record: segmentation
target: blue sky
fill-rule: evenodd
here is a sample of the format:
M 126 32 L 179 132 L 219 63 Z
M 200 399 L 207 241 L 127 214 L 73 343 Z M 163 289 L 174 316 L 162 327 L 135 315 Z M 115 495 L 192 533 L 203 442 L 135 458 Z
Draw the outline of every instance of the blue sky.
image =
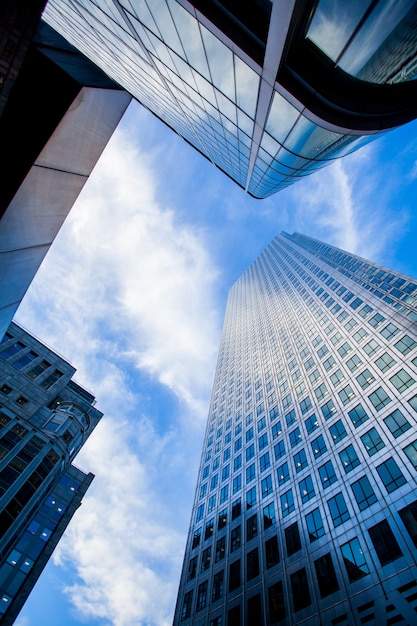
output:
M 415 248 L 417 225 L 417 122 L 397 130 L 265 201 L 252 199 L 145 109 L 132 103 L 62 229 L 16 315 L 16 321 L 67 358 L 77 369 L 76 380 L 94 393 L 105 416 L 75 462 L 97 476 L 15 626 L 69 626 L 167 626 L 172 620 L 228 289 L 277 232 L 298 230 L 413 276 L 417 276 Z

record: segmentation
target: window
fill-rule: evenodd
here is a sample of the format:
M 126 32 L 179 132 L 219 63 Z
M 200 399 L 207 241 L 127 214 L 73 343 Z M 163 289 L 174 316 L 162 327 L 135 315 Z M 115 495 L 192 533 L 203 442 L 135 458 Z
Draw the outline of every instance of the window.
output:
M 415 470 L 416 469 L 417 471 L 417 440 L 415 441 L 404 448 L 404 452 L 408 458 Z
M 205 581 L 199 585 L 198 590 L 196 612 L 203 610 L 206 606 L 207 602 L 207 595 L 208 581 Z
M 400 352 L 404 355 L 406 355 L 414 349 L 414 348 L 417 344 L 417 342 L 412 339 L 409 335 L 404 335 L 398 342 L 394 344 L 394 347 Z
M 369 319 L 368 323 L 374 328 L 378 328 L 385 320 L 385 319 L 380 313 L 376 313 L 373 317 Z
M 402 369 L 389 379 L 389 380 L 397 390 L 401 393 L 405 392 L 409 387 L 415 383 L 415 379 L 414 379 L 403 369 Z
M 201 569 L 202 572 L 207 570 L 210 566 L 211 556 L 211 547 L 204 549 L 202 554 Z
M 339 332 L 338 332 L 333 335 L 330 340 L 334 346 L 342 340 L 342 334 Z
M 361 343 L 366 336 L 368 336 L 368 332 L 363 328 L 361 328 L 353 334 L 353 338 L 357 343 Z
M 323 415 L 326 420 L 330 419 L 336 412 L 336 408 L 333 401 L 329 400 L 326 404 L 321 407 L 321 410 Z
M 312 408 L 312 404 L 311 400 L 309 396 L 307 396 L 300 404 L 300 408 L 302 415 L 304 415 Z
M 365 390 L 371 383 L 375 381 L 375 378 L 369 369 L 365 369 L 360 375 L 356 377 L 356 379 L 361 387 Z
M 358 404 L 356 407 L 349 411 L 348 410 L 348 414 L 355 428 L 359 428 L 358 427 L 369 419 L 369 417 L 366 413 L 362 405 Z
M 197 508 L 196 517 L 196 523 L 197 523 L 203 519 L 204 513 L 204 503 Z
M 265 542 L 265 548 L 266 568 L 269 569 L 279 563 L 280 559 L 279 554 L 278 544 L 278 540 L 276 535 L 275 535 L 269 539 Z
M 342 383 L 345 379 L 345 375 L 339 367 L 330 377 L 331 381 L 334 387 L 336 387 Z
M 62 372 L 56 369 L 56 370 L 45 379 L 40 382 L 40 386 L 45 389 L 48 389 L 63 376 Z
M 205 530 L 204 540 L 206 540 L 210 538 L 213 534 L 214 528 L 214 520 L 210 520 L 207 524 Z
M 386 338 L 388 340 L 389 340 L 393 337 L 399 332 L 399 328 L 392 323 L 388 323 L 380 332 L 380 334 Z
M 268 438 L 267 433 L 264 433 L 259 439 L 258 441 L 259 451 L 263 450 L 268 444 Z
M 277 422 L 277 423 L 273 425 L 271 431 L 273 440 L 274 439 L 275 439 L 280 435 L 282 434 L 282 426 L 280 421 Z
M 269 475 L 261 481 L 261 486 L 262 498 L 264 498 L 271 493 L 273 489 L 272 486 L 272 477 L 273 476 Z
M 200 543 L 201 535 L 201 529 L 198 529 L 194 534 L 192 544 L 192 549 L 196 548 Z
M 407 482 L 404 476 L 393 458 L 389 458 L 389 459 L 380 465 L 376 467 L 378 473 L 388 493 L 392 492 Z
M 351 487 L 358 505 L 361 511 L 367 508 L 376 502 L 377 502 L 377 498 L 373 490 L 368 478 L 367 479 L 366 475 L 352 484 Z
M 239 470 L 241 468 L 242 464 L 242 455 L 240 454 L 234 458 L 233 465 L 233 471 L 235 472 Z
M 246 431 L 245 435 L 246 439 L 246 443 L 253 439 L 254 435 L 254 429 L 255 428 L 251 427 Z
M 223 570 L 214 575 L 213 579 L 212 596 L 212 602 L 215 602 L 223 597 L 224 589 L 224 572 Z
M 192 604 L 193 590 L 191 590 L 186 593 L 185 593 L 184 597 L 182 610 L 181 617 L 181 621 L 183 621 L 188 618 L 190 617 L 191 613 Z
M 305 516 L 308 533 L 310 543 L 315 541 L 325 534 L 325 530 L 323 526 L 322 518 L 318 507 Z
M 402 556 L 402 552 L 387 520 L 384 520 L 368 529 L 369 534 L 379 560 L 382 566 L 392 562 Z
M 241 583 L 241 574 L 240 559 L 230 564 L 229 573 L 229 591 L 232 591 L 240 587 Z M 236 623 L 240 624 L 240 621 Z M 230 624 L 230 618 L 229 621 Z M 230 610 L 229 613 L 230 615 Z
M 392 356 L 386 352 L 384 354 L 375 361 L 375 363 L 380 370 L 384 373 L 393 366 L 396 362 Z
M 236 550 L 240 548 L 241 542 L 241 526 L 239 525 L 231 531 L 230 552 L 234 552 Z
M 411 425 L 399 409 L 397 409 L 394 411 L 383 420 L 389 430 L 393 434 L 394 438 L 397 438 L 409 429 Z
M 274 503 L 270 503 L 270 504 L 263 508 L 263 515 L 264 531 L 276 522 L 275 512 L 275 508 Z
M 300 550 L 301 550 L 301 540 L 297 521 L 295 522 L 285 529 L 285 537 L 287 554 L 288 558 Z
M 294 502 L 293 493 L 291 489 L 285 493 L 280 496 L 281 507 L 282 515 L 285 516 L 289 514 L 293 511 L 295 510 L 295 506 Z
M 26 347 L 23 343 L 19 341 L 15 343 L 6 348 L 0 353 L 0 357 L 3 359 L 7 359 L 16 354 L 20 351 Z
M 285 619 L 286 615 L 284 597 L 283 585 L 281 581 L 279 581 L 269 587 L 268 590 L 269 619 L 271 624 L 274 624 L 284 619 Z
M 266 452 L 265 454 L 261 456 L 259 461 L 260 465 L 260 469 L 261 473 L 263 472 L 270 467 L 270 457 L 269 452 Z
M 356 369 L 362 364 L 362 360 L 360 358 L 357 354 L 354 354 L 351 358 L 346 361 L 346 364 L 350 371 L 354 371 Z
M 296 446 L 300 443 L 302 439 L 300 429 L 298 427 L 290 433 L 289 436 L 291 447 L 295 447 Z
M 317 352 L 318 357 L 321 359 L 326 355 L 329 351 L 328 347 L 325 345 L 323 345 Z
M 336 473 L 335 473 L 332 462 L 329 460 L 323 465 L 318 469 L 319 474 L 323 488 L 326 488 L 336 481 L 337 479 Z
M 369 357 L 371 357 L 382 347 L 373 339 L 371 339 L 368 343 L 364 345 L 363 349 Z
M 349 445 L 349 446 L 339 453 L 340 460 L 344 469 L 345 473 L 349 473 L 351 471 L 360 464 L 360 462 L 353 445 Z
M 232 503 L 232 521 L 234 520 L 241 515 L 241 500 L 239 497 L 239 499 Z
M 246 508 L 248 509 L 255 505 L 256 503 L 256 487 L 252 487 L 251 489 L 247 491 Z
M 285 442 L 282 440 L 274 446 L 275 460 L 278 460 L 283 457 L 286 453 L 285 446 Z
M 304 449 L 303 449 L 297 453 L 293 458 L 295 469 L 297 473 L 303 470 L 308 464 L 306 454 Z
M 315 458 L 318 458 L 327 451 L 327 447 L 325 443 L 325 441 L 322 435 L 319 435 L 318 437 L 311 442 L 311 445 Z
M 42 373 L 52 365 L 47 361 L 42 359 L 41 363 L 40 363 L 33 367 L 30 371 L 26 372 L 26 374 L 29 378 L 34 379 L 40 375 Z
M 294 612 L 299 611 L 311 605 L 311 599 L 308 584 L 307 576 L 305 568 L 302 568 L 290 576 L 291 588 L 291 594 L 294 608 Z
M 355 394 L 351 386 L 350 385 L 346 385 L 338 394 L 341 401 L 343 405 L 345 405 L 349 403 L 355 396 Z
M 315 492 L 313 482 L 310 475 L 303 480 L 299 483 L 300 494 L 302 502 L 304 503 L 311 499 L 311 498 L 315 496 Z
M 354 582 L 369 574 L 369 568 L 364 557 L 363 551 L 357 538 L 355 538 L 341 546 L 341 552 L 348 577 L 350 582 Z
M 400 510 L 399 514 L 404 525 L 411 538 L 413 543 L 416 548 L 417 546 L 417 501 L 414 501 L 409 505 Z
M 277 469 L 277 473 L 278 485 L 282 485 L 289 480 L 290 476 L 288 463 L 286 461 L 285 463 L 278 467 Z
M 39 355 L 32 351 L 30 351 L 25 354 L 21 356 L 18 360 L 13 363 L 13 366 L 18 369 L 22 369 L 22 368 L 30 363 L 39 356 Z
M 326 386 L 323 382 L 321 385 L 314 390 L 314 392 L 318 401 L 320 402 L 322 399 L 328 395 L 328 391 Z
M 348 342 L 345 342 L 338 350 L 339 355 L 343 358 L 347 355 L 352 351 L 352 348 Z
M 314 561 L 316 576 L 321 598 L 324 598 L 339 590 L 339 587 L 333 563 L 330 553 L 328 553 Z
M 225 537 L 221 537 L 216 543 L 215 561 L 216 563 L 224 559 L 225 557 L 226 543 L 226 539 Z
M 196 574 L 197 566 L 197 556 L 196 556 L 191 559 L 190 558 L 189 564 L 187 577 L 187 581 L 189 581 L 195 578 Z
M 259 559 L 258 548 L 257 548 L 247 553 L 247 581 L 251 580 L 259 575 Z
M 316 429 L 319 427 L 319 423 L 317 419 L 315 414 L 313 414 L 306 420 L 305 421 L 305 426 L 308 434 L 310 434 Z
M 373 308 L 368 305 L 366 305 L 359 311 L 359 315 L 365 319 L 366 319 L 373 310 Z
M 385 447 L 385 444 L 381 438 L 378 432 L 374 427 L 364 434 L 361 438 L 362 442 L 365 447 L 367 451 L 369 456 L 372 456 L 381 449 Z
M 249 541 L 257 536 L 258 532 L 258 530 L 257 515 L 255 514 L 246 520 L 246 531 L 247 541 Z
M 331 426 L 329 430 L 332 437 L 334 443 L 336 444 L 340 441 L 345 437 L 347 436 L 347 433 L 343 424 L 341 420 L 338 420 L 335 424 Z
M 296 420 L 296 413 L 294 409 L 285 415 L 286 424 L 287 426 L 291 426 Z
M 243 475 L 239 474 L 233 480 L 232 486 L 233 494 L 237 493 L 241 488 L 242 486 L 242 476 Z
M 222 470 L 222 476 L 221 478 L 222 482 L 223 482 L 229 478 L 230 474 L 230 466 L 228 463 Z
M 225 485 L 220 491 L 220 497 L 219 502 L 221 503 L 225 502 L 228 498 L 229 492 L 229 485 Z
M 246 448 L 246 460 L 247 462 L 252 459 L 255 455 L 255 449 L 254 444 L 252 444 Z
M 327 501 L 332 520 L 335 527 L 336 527 L 343 523 L 347 520 L 351 518 L 344 498 L 341 492 Z
M 372 403 L 375 408 L 378 412 L 382 410 L 385 406 L 391 402 L 391 399 L 382 387 L 379 387 L 376 391 L 369 395 L 369 399 Z

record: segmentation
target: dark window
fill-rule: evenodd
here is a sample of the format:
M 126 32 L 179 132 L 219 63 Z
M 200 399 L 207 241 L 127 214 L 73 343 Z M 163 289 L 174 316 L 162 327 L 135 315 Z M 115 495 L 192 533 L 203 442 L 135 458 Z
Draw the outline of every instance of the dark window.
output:
M 391 562 L 399 558 L 403 555 L 396 539 L 387 520 L 383 520 L 383 521 L 368 529 L 369 534 L 380 562 L 382 566 Z
M 275 459 L 278 460 L 284 456 L 286 452 L 285 447 L 285 442 L 283 441 L 281 441 L 274 446 Z
M 23 343 L 19 341 L 13 344 L 12 344 L 7 348 L 6 348 L 0 353 L 0 357 L 4 359 L 8 359 L 9 358 L 20 351 L 26 347 Z
M 241 527 L 240 525 L 231 531 L 231 538 L 230 551 L 232 552 L 240 548 L 241 542 Z
M 328 500 L 328 504 L 330 512 L 333 522 L 334 526 L 336 527 L 343 523 L 347 520 L 351 518 L 344 498 L 341 492 L 339 494 Z
M 227 538 L 223 537 L 216 542 L 216 545 L 215 562 L 217 562 L 223 559 L 224 559 L 225 555 L 226 543 L 226 539 Z
M 213 534 L 214 528 L 214 520 L 211 520 L 211 521 L 207 523 L 205 530 L 204 540 L 206 540 L 210 538 Z
M 201 529 L 198 529 L 194 534 L 192 544 L 192 549 L 196 548 L 199 545 L 201 537 Z
M 188 570 L 187 581 L 194 579 L 196 575 L 197 565 L 197 556 L 196 556 L 191 559 L 190 558 Z
M 322 518 L 320 512 L 318 508 L 316 508 L 305 516 L 308 533 L 310 543 L 314 542 L 322 536 L 325 532 L 323 525 Z
M 209 547 L 204 550 L 202 554 L 201 568 L 201 572 L 206 570 L 210 567 L 211 559 L 211 547 Z
M 207 601 L 207 595 L 208 581 L 205 581 L 199 585 L 198 590 L 197 603 L 196 610 L 197 612 L 202 610 L 206 607 Z
M 259 575 L 259 559 L 258 548 L 255 549 L 247 553 L 247 579 L 248 581 L 254 578 Z
M 247 519 L 246 523 L 246 527 L 247 541 L 249 541 L 258 535 L 258 529 L 257 516 L 256 514 Z
M 360 479 L 352 484 L 351 487 L 360 510 L 364 510 L 376 502 L 377 498 L 373 490 L 368 478 L 365 476 Z
M 333 563 L 330 553 L 327 553 L 320 558 L 314 561 L 316 576 L 319 588 L 321 598 L 324 598 L 340 589 L 339 587 Z
M 265 542 L 265 550 L 266 568 L 269 569 L 275 565 L 279 563 L 280 558 L 279 555 L 278 540 L 276 535 L 275 535 L 269 539 Z
M 249 509 L 256 505 L 256 487 L 254 487 L 247 491 L 246 504 L 246 508 Z
M 290 576 L 291 587 L 294 610 L 296 612 L 301 610 L 311 605 L 311 600 L 307 577 L 305 568 L 302 568 Z
M 212 596 L 212 602 L 215 602 L 223 597 L 224 589 L 224 571 L 222 570 L 214 575 L 213 579 Z
M 232 505 L 232 521 L 241 515 L 241 502 L 240 497 L 239 499 L 235 501 Z
M 39 355 L 32 351 L 30 351 L 25 354 L 21 356 L 18 360 L 13 363 L 13 366 L 18 369 L 22 369 L 24 366 L 29 364 L 30 363 L 39 356 Z
M 301 548 L 301 540 L 297 521 L 285 529 L 285 535 L 287 554 L 288 557 L 298 552 Z
M 182 611 L 181 616 L 181 621 L 182 621 L 190 617 L 191 613 L 192 604 L 193 590 L 190 591 L 186 593 L 185 592 Z
M 404 476 L 393 458 L 389 458 L 389 459 L 380 465 L 376 467 L 378 473 L 389 494 L 407 482 Z
M 357 538 L 355 538 L 341 546 L 341 550 L 344 563 L 347 573 L 350 582 L 354 582 L 369 574 L 369 568 L 365 560 L 363 552 Z
M 229 590 L 230 592 L 240 587 L 241 583 L 241 576 L 240 559 L 230 564 L 229 573 Z
M 412 540 L 415 547 L 417 548 L 417 501 L 414 502 L 400 510 L 399 514 L 404 525 Z
M 262 615 L 262 607 L 260 594 L 258 594 L 248 599 L 247 604 L 247 623 L 252 625 L 259 624 L 263 624 Z
M 311 434 L 313 431 L 319 427 L 319 423 L 315 414 L 312 414 L 309 418 L 305 420 L 305 426 L 308 434 Z
M 281 620 L 285 619 L 286 615 L 284 597 L 283 585 L 281 581 L 279 581 L 268 588 L 269 621 L 270 624 L 275 624 Z
M 272 502 L 263 509 L 263 516 L 264 530 L 268 529 L 268 528 L 274 524 L 276 520 L 275 511 L 275 506 L 273 502 Z
M 227 511 L 223 511 L 219 513 L 218 520 L 218 530 L 220 530 L 226 526 L 227 522 Z
M 313 482 L 310 475 L 303 480 L 299 483 L 300 494 L 303 504 L 315 496 L 315 492 Z
M 292 489 L 289 489 L 289 490 L 280 496 L 281 510 L 283 516 L 284 516 L 288 515 L 295 510 L 295 506 L 293 494 Z

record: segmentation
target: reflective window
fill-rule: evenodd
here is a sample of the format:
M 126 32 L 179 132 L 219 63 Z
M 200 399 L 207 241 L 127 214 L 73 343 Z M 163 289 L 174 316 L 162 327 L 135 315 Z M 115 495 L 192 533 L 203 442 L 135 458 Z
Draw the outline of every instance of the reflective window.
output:
M 350 582 L 354 582 L 369 574 L 369 568 L 366 562 L 363 551 L 357 538 L 355 538 L 341 546 L 341 552 L 348 577 Z

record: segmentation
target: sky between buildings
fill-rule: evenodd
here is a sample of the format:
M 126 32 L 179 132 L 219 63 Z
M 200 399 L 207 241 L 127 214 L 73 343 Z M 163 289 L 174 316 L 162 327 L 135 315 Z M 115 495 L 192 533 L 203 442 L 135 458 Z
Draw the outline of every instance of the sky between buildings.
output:
M 76 460 L 77 465 L 97 476 L 15 626 L 168 626 L 172 621 L 228 290 L 277 232 L 297 230 L 412 276 L 417 277 L 417 122 L 388 134 L 355 153 L 266 200 L 253 200 L 197 152 L 136 103 L 131 104 L 36 277 L 16 316 L 16 321 L 68 359 L 77 369 L 76 380 L 95 394 L 104 418 Z

